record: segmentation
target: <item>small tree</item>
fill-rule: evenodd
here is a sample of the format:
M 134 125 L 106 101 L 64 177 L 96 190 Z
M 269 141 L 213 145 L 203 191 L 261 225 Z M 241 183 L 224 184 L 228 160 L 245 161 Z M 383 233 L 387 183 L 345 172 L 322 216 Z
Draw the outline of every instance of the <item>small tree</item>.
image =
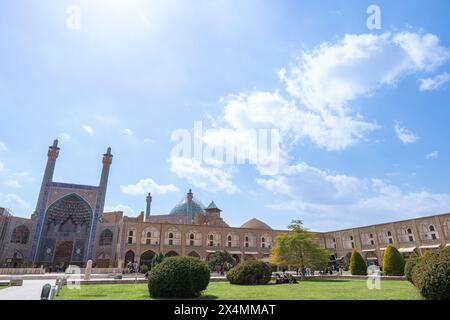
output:
M 163 261 L 165 257 L 163 253 L 161 252 L 160 252 L 154 256 L 152 260 L 151 266 L 152 270 L 154 267 L 162 262 L 163 262 Z
M 235 263 L 235 260 L 229 252 L 225 251 L 218 251 L 210 256 L 209 260 L 208 265 L 211 271 L 215 271 L 222 272 L 228 271 Z
M 385 275 L 392 276 L 403 276 L 405 267 L 405 261 L 403 257 L 397 249 L 391 245 L 388 245 L 384 253 L 383 260 L 383 271 Z
M 285 266 L 289 265 L 303 269 L 307 267 L 318 270 L 323 269 L 328 265 L 330 254 L 326 249 L 321 248 L 317 240 L 314 235 L 302 226 L 302 220 L 293 220 L 288 227 L 291 231 L 291 232 L 278 235 L 275 240 L 275 244 L 271 251 L 270 257 L 269 259 L 271 263 L 280 266 Z
M 352 275 L 367 275 L 367 265 L 360 253 L 355 250 L 353 250 L 350 260 L 350 270 Z

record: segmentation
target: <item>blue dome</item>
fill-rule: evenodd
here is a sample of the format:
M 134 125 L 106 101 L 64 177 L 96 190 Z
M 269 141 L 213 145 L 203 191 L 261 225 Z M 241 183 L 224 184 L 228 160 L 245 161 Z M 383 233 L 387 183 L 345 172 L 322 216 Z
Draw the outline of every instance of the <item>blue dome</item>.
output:
M 169 214 L 172 215 L 187 215 L 192 217 L 197 213 L 204 213 L 204 210 L 205 206 L 198 200 L 194 198 L 191 200 L 185 198 L 177 205 L 171 210 Z

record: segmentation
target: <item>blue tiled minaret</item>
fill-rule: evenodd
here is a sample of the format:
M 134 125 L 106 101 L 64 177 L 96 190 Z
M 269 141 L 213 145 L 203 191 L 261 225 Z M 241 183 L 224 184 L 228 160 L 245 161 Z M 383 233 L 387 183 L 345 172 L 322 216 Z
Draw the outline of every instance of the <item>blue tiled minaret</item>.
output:
M 104 205 L 105 201 L 106 194 L 108 181 L 110 166 L 112 164 L 112 160 L 113 156 L 111 153 L 111 149 L 112 148 L 108 147 L 107 152 L 103 155 L 103 159 L 102 161 L 103 165 L 99 188 L 100 186 L 100 219 L 103 214 Z
M 36 208 L 32 216 L 37 216 L 41 206 L 44 199 L 45 191 L 46 187 L 49 182 L 52 182 L 56 163 L 56 159 L 58 158 L 60 148 L 58 146 L 58 141 L 59 140 L 55 139 L 52 146 L 49 147 L 48 154 L 48 158 L 41 185 L 37 203 Z
M 145 221 L 148 221 L 150 217 L 151 211 L 151 206 L 152 198 L 151 193 L 148 193 L 147 197 L 146 198 L 146 206 Z

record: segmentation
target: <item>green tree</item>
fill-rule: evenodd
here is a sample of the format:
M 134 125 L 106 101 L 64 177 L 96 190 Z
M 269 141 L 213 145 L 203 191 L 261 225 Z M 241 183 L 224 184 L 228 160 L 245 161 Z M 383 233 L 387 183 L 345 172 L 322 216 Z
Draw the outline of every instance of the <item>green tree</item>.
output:
M 352 275 L 367 275 L 367 265 L 360 253 L 355 250 L 353 250 L 350 260 L 350 270 Z
M 392 245 L 388 245 L 384 253 L 383 258 L 383 271 L 385 275 L 392 276 L 404 276 L 405 261 L 403 257 L 399 251 L 394 247 Z
M 154 256 L 152 260 L 151 267 L 152 269 L 157 265 L 161 263 L 165 258 L 164 254 L 161 252 L 160 252 Z
M 323 269 L 328 265 L 330 254 L 326 249 L 321 248 L 313 233 L 304 228 L 301 220 L 293 220 L 289 226 L 290 232 L 278 235 L 275 239 L 275 244 L 271 251 L 270 257 L 269 259 L 271 263 L 280 266 L 285 266 L 289 265 L 303 269 L 307 267 L 318 270 Z
M 209 259 L 208 265 L 211 271 L 223 272 L 227 271 L 235 264 L 235 260 L 229 252 L 225 250 L 226 251 L 219 251 L 211 255 Z

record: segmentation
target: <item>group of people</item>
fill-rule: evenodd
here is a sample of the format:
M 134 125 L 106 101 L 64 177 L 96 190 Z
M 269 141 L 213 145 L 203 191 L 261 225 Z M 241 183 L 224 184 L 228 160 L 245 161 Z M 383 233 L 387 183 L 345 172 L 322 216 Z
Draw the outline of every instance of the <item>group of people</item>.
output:
M 287 273 L 279 274 L 277 272 L 276 277 L 276 284 L 295 283 L 293 284 L 297 283 L 297 279 L 292 276 L 292 275 Z
M 129 261 L 126 266 L 127 268 L 128 273 L 138 273 L 139 271 L 139 264 L 137 262 L 133 262 Z

